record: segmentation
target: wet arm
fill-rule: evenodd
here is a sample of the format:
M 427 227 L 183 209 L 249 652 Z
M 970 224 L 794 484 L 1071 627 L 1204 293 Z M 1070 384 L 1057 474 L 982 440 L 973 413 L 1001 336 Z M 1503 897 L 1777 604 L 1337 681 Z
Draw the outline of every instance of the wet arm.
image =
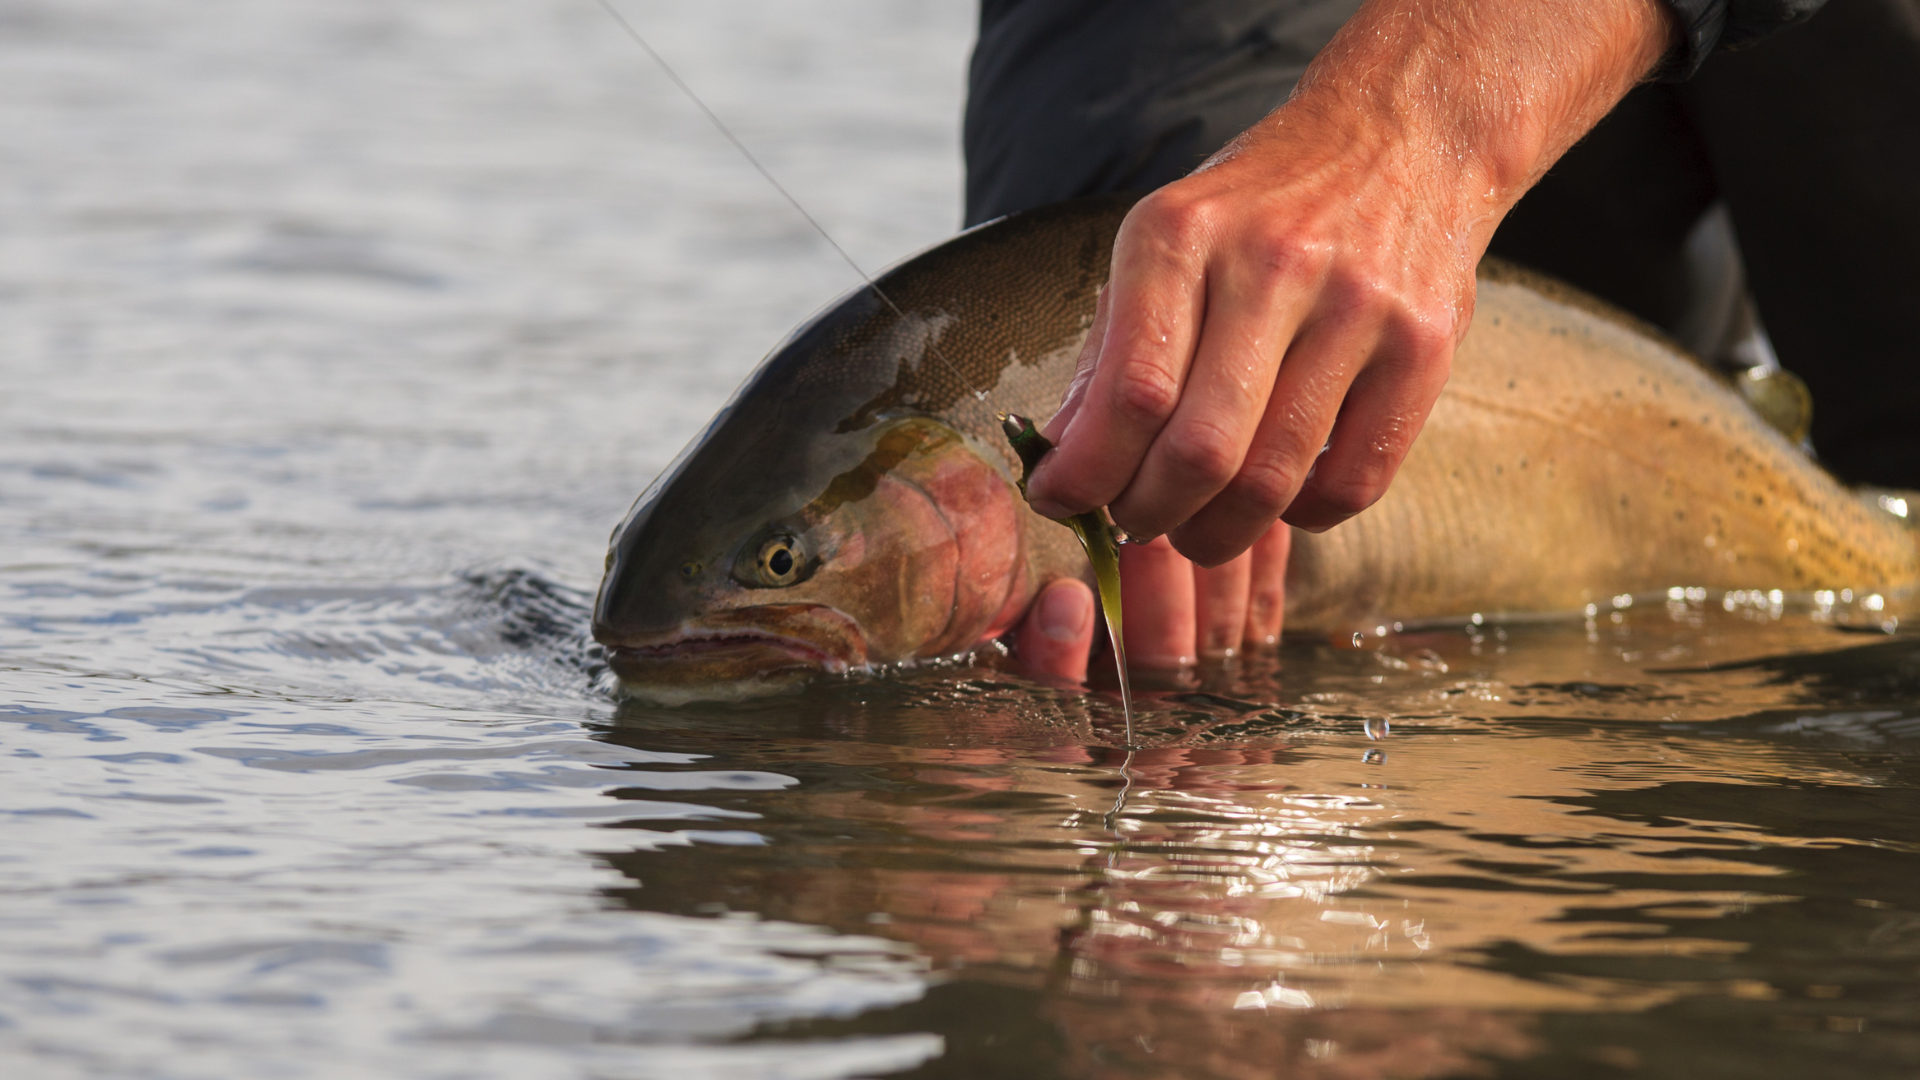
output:
M 1370 0 L 1315 61 L 1291 100 L 1244 134 L 1200 171 L 1143 199 L 1121 228 L 1105 302 L 1068 399 L 1045 432 L 1059 447 L 1037 469 L 1030 491 L 1042 512 L 1061 515 L 1109 504 L 1116 522 L 1139 537 L 1169 534 L 1175 546 L 1202 565 L 1219 565 L 1247 548 L 1280 516 L 1307 529 L 1326 529 L 1382 495 L 1445 382 L 1451 354 L 1471 315 L 1474 268 L 1503 215 L 1547 168 L 1661 59 L 1675 39 L 1673 19 L 1659 0 Z

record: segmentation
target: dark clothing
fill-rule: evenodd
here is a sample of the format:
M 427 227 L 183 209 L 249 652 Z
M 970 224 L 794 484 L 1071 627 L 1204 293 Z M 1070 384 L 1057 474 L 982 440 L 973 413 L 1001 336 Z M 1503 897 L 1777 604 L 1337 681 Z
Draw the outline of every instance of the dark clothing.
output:
M 1718 197 L 1730 212 L 1752 295 L 1781 364 L 1805 379 L 1814 396 L 1812 441 L 1823 463 L 1845 480 L 1920 488 L 1920 184 L 1920 4 L 1910 0 L 1833 0 L 1817 19 L 1744 50 L 1717 55 L 1689 83 L 1646 85 L 1634 91 L 1517 206 L 1493 239 L 1492 252 L 1545 270 L 1671 329 L 1689 300 L 1681 247 L 1694 220 Z
M 1785 26 L 1808 19 L 1827 0 L 1662 0 L 1674 14 L 1682 39 L 1663 69 L 1664 78 L 1674 81 L 1690 78 L 1718 47 L 1737 48 L 1757 40 Z
M 1718 201 L 1729 212 L 1757 307 L 1782 364 L 1806 380 L 1815 395 L 1813 442 L 1824 463 L 1844 480 L 1920 487 L 1920 254 L 1920 0 L 1832 0 L 1818 18 L 1741 50 L 1716 52 L 1689 81 L 1639 87 L 1520 202 L 1493 238 L 1491 252 L 1556 275 L 1673 332 L 1697 304 L 1684 247 L 1704 212 Z M 1086 193 L 1150 190 L 1178 178 L 1283 101 L 1310 59 L 1360 4 L 1356 0 L 983 0 L 981 37 L 974 56 L 966 125 L 968 224 Z M 1749 40 L 1762 29 L 1804 17 L 1812 0 L 1734 0 L 1715 16 L 1723 45 Z M 1683 19 L 1698 5 L 1669 0 Z
M 1361 5 L 1359 0 L 982 0 L 980 34 L 972 60 L 964 133 L 967 168 L 967 225 L 1083 194 L 1151 190 L 1183 175 L 1285 100 L 1309 62 Z
M 1019 210 L 1094 191 L 1148 190 L 1183 175 L 1286 99 L 1308 64 L 1361 5 L 1360 0 L 981 0 L 979 39 L 972 59 L 965 136 L 968 173 L 966 222 L 970 225 Z M 1674 79 L 1690 76 L 1717 46 L 1738 47 L 1812 15 L 1827 0 L 1664 0 L 1682 29 L 1681 40 L 1664 67 Z

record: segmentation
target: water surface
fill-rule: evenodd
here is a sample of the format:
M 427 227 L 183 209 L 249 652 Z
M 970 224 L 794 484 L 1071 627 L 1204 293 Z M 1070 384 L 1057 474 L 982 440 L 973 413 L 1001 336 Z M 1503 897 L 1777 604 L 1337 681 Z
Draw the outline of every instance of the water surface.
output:
M 1147 700 L 1141 751 L 1123 753 L 1114 699 L 1039 687 L 993 665 L 832 682 L 752 704 L 661 709 L 614 702 L 584 628 L 608 528 L 770 345 L 852 277 L 587 1 L 418 3 L 0 1 L 0 737 L 0 1070 L 32 1077 L 636 1077 L 1910 1076 L 1919 1064 L 1920 647 L 1906 637 L 1846 632 L 1763 597 L 1655 596 L 1582 622 L 1400 633 L 1361 651 L 1303 641 Z M 957 112 L 971 6 L 866 0 L 678 5 L 633 2 L 626 9 L 859 259 L 875 267 L 947 235 L 958 216 Z

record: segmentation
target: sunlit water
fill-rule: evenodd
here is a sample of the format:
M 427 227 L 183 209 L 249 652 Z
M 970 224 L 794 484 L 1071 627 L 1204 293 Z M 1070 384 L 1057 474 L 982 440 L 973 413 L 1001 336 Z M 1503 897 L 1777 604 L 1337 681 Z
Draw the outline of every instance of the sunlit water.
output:
M 832 683 L 755 704 L 669 710 L 614 704 L 583 631 L 607 528 L 769 345 L 850 277 L 588 0 L 431 2 L 0 2 L 0 829 L 0 1075 L 36 1077 L 953 1077 L 1910 1076 L 1920 1064 L 1920 646 L 1905 638 L 1843 632 L 1759 598 L 1650 598 L 1583 623 L 1440 629 L 1357 651 L 1300 643 L 1181 692 L 1150 695 L 1124 778 L 1115 699 L 1042 689 L 991 667 Z M 944 236 L 957 216 L 956 110 L 971 11 L 962 2 L 634 3 L 626 9 L 863 262 L 876 266 Z

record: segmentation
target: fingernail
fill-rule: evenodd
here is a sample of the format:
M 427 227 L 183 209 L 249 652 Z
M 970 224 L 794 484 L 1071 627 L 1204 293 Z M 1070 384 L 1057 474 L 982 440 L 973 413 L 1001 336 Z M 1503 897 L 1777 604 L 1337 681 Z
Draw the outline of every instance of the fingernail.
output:
M 1055 641 L 1073 641 L 1086 633 L 1091 614 L 1089 599 L 1082 591 L 1066 586 L 1050 587 L 1041 597 L 1038 615 L 1039 628 L 1044 636 Z

